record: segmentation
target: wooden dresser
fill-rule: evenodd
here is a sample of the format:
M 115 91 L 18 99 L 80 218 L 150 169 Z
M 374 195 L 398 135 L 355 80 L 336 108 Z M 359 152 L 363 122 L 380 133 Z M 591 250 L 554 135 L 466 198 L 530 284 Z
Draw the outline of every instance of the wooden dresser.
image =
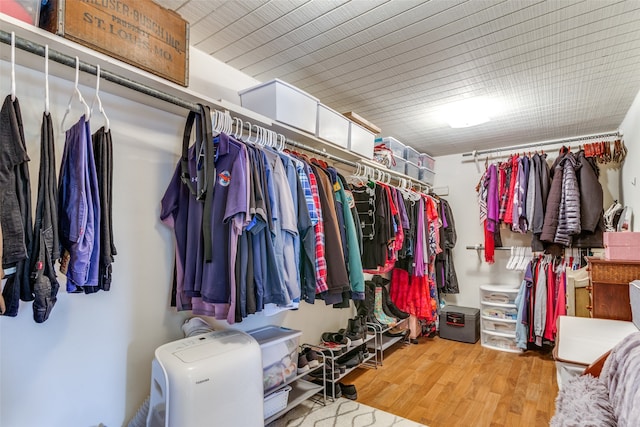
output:
M 591 304 L 588 308 L 591 312 L 591 317 L 598 318 L 631 321 L 632 318 L 629 295 L 629 283 L 634 280 L 640 279 L 640 261 L 627 261 L 607 260 L 591 257 L 587 257 L 588 267 L 591 283 L 589 288 L 591 299 Z

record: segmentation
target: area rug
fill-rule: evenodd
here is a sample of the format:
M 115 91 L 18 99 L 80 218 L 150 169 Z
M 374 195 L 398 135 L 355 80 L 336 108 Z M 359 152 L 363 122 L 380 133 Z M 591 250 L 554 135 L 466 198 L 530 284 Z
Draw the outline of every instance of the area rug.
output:
M 419 427 L 424 425 L 415 422 L 354 401 L 343 398 L 339 398 L 333 402 L 328 400 L 326 406 L 311 400 L 305 401 L 280 418 L 270 423 L 267 427 L 356 427 L 372 426 L 379 427 Z

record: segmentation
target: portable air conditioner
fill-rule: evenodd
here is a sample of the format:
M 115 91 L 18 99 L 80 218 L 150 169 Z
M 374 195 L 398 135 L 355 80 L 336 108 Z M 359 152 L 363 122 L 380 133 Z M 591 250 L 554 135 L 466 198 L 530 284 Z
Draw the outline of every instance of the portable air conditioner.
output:
M 263 375 L 260 346 L 254 338 L 243 332 L 231 330 L 213 332 L 183 339 L 163 345 L 156 349 L 152 367 L 150 402 L 149 412 L 147 418 L 147 427 L 205 427 L 210 426 L 241 427 L 264 426 L 263 407 Z

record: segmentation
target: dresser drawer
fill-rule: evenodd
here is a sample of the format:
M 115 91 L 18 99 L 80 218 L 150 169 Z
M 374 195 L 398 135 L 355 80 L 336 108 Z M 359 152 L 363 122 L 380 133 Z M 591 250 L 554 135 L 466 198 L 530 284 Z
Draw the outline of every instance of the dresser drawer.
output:
M 592 282 L 621 283 L 625 283 L 627 284 L 636 279 L 640 278 L 640 262 L 629 263 L 621 261 L 590 260 L 590 275 Z
M 629 284 L 623 284 L 601 283 L 593 281 L 592 286 L 592 311 L 593 317 L 597 318 L 630 321 L 632 320 L 631 309 L 629 294 Z

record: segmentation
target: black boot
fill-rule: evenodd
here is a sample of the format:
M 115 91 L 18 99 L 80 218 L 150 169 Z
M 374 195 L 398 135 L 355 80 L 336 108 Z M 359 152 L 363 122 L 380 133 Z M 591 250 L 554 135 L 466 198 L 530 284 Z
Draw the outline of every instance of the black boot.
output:
M 377 323 L 374 316 L 375 302 L 375 284 L 367 281 L 365 284 L 365 297 L 364 304 L 366 309 L 366 313 L 364 315 L 366 322 Z
M 390 299 L 387 291 L 385 287 L 383 286 L 378 285 L 377 284 L 376 289 L 381 289 L 382 297 L 382 311 L 388 316 L 392 318 L 398 318 L 391 310 L 389 306 Z
M 391 316 L 401 319 L 405 319 L 409 317 L 409 314 L 399 309 L 393 302 L 390 297 L 389 292 L 385 286 L 382 286 L 383 298 L 383 310 L 385 306 L 388 311 L 389 311 Z

